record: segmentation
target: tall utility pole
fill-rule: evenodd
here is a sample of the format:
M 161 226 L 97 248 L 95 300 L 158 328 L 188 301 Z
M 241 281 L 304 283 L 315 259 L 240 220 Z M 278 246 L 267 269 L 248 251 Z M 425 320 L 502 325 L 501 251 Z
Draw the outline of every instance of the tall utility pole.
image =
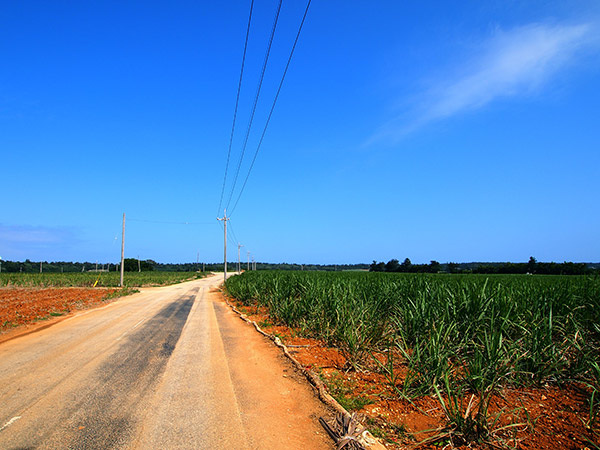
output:
M 247 270 L 250 271 L 250 251 L 247 251 L 247 259 L 248 257 L 247 264 Z
M 122 230 L 122 238 L 121 253 L 120 274 L 120 287 L 123 287 L 124 279 L 124 252 L 125 230 L 125 222 L 126 218 L 125 213 L 123 213 Z
M 43 271 L 42 266 L 42 262 L 40 260 L 40 275 Z
M 224 225 L 224 282 L 226 281 L 227 277 L 227 221 L 230 220 L 226 215 L 226 210 L 225 208 L 223 218 L 218 218 L 217 216 L 217 220 L 222 221 L 223 221 Z
M 243 245 L 238 243 L 238 263 L 237 268 L 238 276 L 241 272 L 241 267 L 240 254 L 240 250 Z
M 138 256 L 138 272 L 141 272 L 141 265 L 139 255 Z

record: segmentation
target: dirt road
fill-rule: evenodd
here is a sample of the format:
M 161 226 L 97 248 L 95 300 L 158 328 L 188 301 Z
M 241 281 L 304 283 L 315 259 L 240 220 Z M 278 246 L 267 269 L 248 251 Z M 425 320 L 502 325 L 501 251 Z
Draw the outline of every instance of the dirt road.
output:
M 48 449 L 331 449 L 331 445 L 319 426 L 317 417 L 327 413 L 310 388 L 277 349 L 231 312 L 212 290 L 222 279 L 219 275 L 209 278 L 161 288 L 151 288 L 98 309 L 86 311 L 42 331 L 0 344 L 0 448 L 5 450 Z

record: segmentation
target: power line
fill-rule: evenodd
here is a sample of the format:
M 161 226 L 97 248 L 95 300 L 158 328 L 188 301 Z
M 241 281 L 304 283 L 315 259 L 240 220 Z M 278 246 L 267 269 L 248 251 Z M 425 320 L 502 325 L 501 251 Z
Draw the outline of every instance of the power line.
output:
M 231 235 L 229 232 L 227 235 L 227 238 L 228 242 L 234 246 L 235 246 L 238 244 Z M 221 228 L 222 231 L 224 231 L 224 227 L 220 220 L 219 224 Z M 229 223 L 229 229 L 231 232 L 231 223 L 229 218 L 227 218 L 227 220 Z
M 136 219 L 128 218 L 127 221 L 130 222 L 130 221 L 137 222 L 147 223 L 162 224 L 168 224 L 189 225 L 207 225 L 211 224 L 212 226 L 212 222 L 186 222 L 164 221 L 150 220 L 140 219 Z
M 233 237 L 237 242 L 236 244 L 240 242 L 240 240 L 238 239 L 236 234 L 232 226 L 231 221 L 229 225 L 230 226 L 230 230 L 233 236 Z
M 219 205 L 217 213 L 219 213 L 222 205 L 223 198 L 225 186 L 226 182 L 231 151 L 238 108 L 243 75 L 248 41 L 251 23 L 254 0 L 252 0 L 251 3 L 246 34 L 243 54 L 240 73 L 235 107 L 234 111 L 232 127 L 229 144 L 225 171 Z
M 283 74 L 270 111 L 264 128 L 256 150 L 251 164 L 235 203 L 233 207 L 230 211 L 230 216 L 233 214 L 244 190 L 253 167 L 264 138 L 273 113 L 277 101 L 281 90 L 289 67 L 306 18 L 312 0 L 309 0 L 301 22 L 293 45 Z
M 279 0 L 278 6 L 275 17 L 263 65 L 251 114 L 242 149 L 233 184 L 229 197 L 226 208 L 229 206 L 237 183 L 238 178 L 248 141 L 254 117 L 266 70 L 267 65 L 278 20 L 283 0 Z
M 228 241 L 234 246 L 235 246 L 239 243 L 235 240 L 235 238 L 229 234 L 228 235 Z

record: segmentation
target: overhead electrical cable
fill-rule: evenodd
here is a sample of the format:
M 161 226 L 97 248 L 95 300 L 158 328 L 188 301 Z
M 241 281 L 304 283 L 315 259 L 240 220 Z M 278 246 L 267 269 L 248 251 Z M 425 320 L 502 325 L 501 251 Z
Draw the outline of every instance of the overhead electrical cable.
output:
M 234 180 L 227 204 L 227 208 L 231 201 L 237 182 L 243 160 L 249 137 L 260 94 L 269 57 L 274 37 L 283 0 L 279 0 L 277 9 L 272 29 L 266 52 L 264 61 L 252 109 L 249 122 L 244 141 Z
M 227 241 L 234 247 L 238 246 L 238 242 L 235 242 L 234 238 L 232 237 L 231 233 L 228 233 L 227 236 Z M 221 231 L 224 231 L 224 226 L 222 222 L 219 222 L 219 225 L 221 229 Z M 228 225 L 228 229 L 231 230 L 231 221 L 228 220 L 229 224 Z
M 252 15 L 254 0 L 251 1 L 249 16 L 242 60 L 239 80 L 235 107 L 234 111 L 233 120 L 229 144 L 228 150 L 227 159 L 219 205 L 217 213 L 219 215 L 222 204 L 225 186 L 227 177 L 230 158 L 236 121 L 243 75 L 246 55 Z
M 230 222 L 228 225 L 228 242 L 233 246 L 231 247 L 237 247 L 237 246 L 239 242 L 236 242 L 235 238 L 229 232 L 231 230 L 230 227 Z
M 166 224 L 170 224 L 191 225 L 208 225 L 213 223 L 211 222 L 184 222 L 164 221 L 148 220 L 131 218 L 127 218 L 127 222 L 141 222 L 145 223 Z
M 237 241 L 236 244 L 236 245 L 240 243 L 240 240 L 238 239 L 230 220 L 229 224 L 231 233 L 235 241 Z
M 293 45 L 283 74 L 271 108 L 264 128 L 249 169 L 235 203 L 230 212 L 230 216 L 235 210 L 244 190 L 253 167 L 267 130 L 270 121 L 283 84 L 295 50 L 297 44 L 312 0 L 309 0 L 308 2 L 301 22 Z

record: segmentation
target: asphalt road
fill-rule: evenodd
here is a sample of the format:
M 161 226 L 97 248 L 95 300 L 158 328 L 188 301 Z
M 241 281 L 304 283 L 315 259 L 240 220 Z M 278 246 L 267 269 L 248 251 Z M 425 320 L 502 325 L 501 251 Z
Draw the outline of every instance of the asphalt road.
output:
M 218 275 L 210 278 L 163 288 L 151 288 L 103 307 L 78 314 L 44 330 L 0 344 L 0 450 L 50 449 L 78 449 L 324 449 L 332 447 L 318 426 L 317 417 L 328 413 L 314 396 L 312 390 L 273 346 L 229 310 L 212 289 L 222 280 Z

